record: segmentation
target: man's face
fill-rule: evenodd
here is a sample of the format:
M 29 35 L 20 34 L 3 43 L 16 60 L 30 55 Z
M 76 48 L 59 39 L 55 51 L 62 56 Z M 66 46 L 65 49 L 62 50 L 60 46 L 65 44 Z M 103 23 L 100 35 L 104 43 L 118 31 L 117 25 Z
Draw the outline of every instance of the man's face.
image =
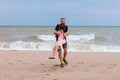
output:
M 65 19 L 61 19 L 60 23 L 61 21 L 61 25 L 65 25 L 66 21 Z

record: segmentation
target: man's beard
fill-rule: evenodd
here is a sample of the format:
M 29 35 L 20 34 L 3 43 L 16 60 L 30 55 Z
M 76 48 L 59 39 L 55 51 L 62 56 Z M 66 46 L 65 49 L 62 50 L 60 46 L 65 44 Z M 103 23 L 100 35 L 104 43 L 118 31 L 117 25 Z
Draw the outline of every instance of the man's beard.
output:
M 65 25 L 65 23 L 61 23 L 61 25 Z

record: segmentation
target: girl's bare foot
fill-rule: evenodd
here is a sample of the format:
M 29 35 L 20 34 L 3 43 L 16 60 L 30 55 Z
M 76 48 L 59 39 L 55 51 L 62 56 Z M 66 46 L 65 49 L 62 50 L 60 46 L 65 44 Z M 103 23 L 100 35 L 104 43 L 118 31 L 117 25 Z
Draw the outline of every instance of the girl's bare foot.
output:
M 55 59 L 57 57 L 53 56 L 55 57 L 49 57 L 49 59 Z

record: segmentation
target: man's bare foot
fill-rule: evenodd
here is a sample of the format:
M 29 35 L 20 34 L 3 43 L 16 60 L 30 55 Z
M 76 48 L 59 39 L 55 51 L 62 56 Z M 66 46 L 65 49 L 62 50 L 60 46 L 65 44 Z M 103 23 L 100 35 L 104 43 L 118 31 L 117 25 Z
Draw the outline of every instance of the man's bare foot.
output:
M 67 65 L 68 63 L 65 58 L 64 60 L 63 58 L 63 62 Z
M 60 67 L 62 67 L 63 69 L 64 66 L 63 62 L 62 64 L 61 62 Z

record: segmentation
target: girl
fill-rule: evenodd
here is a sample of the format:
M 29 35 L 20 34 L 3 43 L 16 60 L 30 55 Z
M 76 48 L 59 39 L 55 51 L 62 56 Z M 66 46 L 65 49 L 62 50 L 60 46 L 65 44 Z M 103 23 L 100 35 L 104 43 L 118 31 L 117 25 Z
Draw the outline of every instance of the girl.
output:
M 64 30 L 59 30 L 59 32 L 58 41 L 56 41 L 53 49 L 53 53 L 51 57 L 48 58 L 51 59 L 55 59 L 57 57 L 55 55 L 57 54 L 59 47 L 60 47 L 65 43 L 66 43 L 65 37 L 63 31 Z

